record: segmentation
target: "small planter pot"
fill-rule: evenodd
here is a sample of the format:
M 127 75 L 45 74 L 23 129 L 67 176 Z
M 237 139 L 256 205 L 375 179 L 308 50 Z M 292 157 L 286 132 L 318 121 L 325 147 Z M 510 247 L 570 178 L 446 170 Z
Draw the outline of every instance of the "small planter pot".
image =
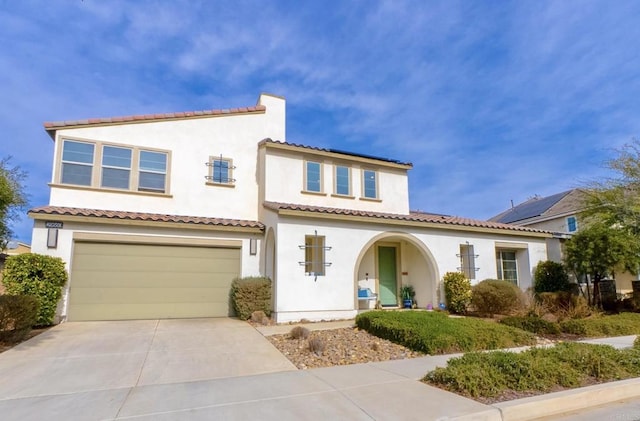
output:
M 409 310 L 412 306 L 412 300 L 410 299 L 404 299 L 403 302 L 403 307 L 405 308 L 409 308 Z

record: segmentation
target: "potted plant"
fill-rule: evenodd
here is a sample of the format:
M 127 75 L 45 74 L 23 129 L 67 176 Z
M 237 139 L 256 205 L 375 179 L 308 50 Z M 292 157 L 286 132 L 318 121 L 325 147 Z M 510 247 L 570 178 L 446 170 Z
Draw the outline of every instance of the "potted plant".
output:
M 406 308 L 412 308 L 413 299 L 415 296 L 415 290 L 413 286 L 411 285 L 403 285 L 401 288 L 401 295 L 403 302 L 403 307 Z

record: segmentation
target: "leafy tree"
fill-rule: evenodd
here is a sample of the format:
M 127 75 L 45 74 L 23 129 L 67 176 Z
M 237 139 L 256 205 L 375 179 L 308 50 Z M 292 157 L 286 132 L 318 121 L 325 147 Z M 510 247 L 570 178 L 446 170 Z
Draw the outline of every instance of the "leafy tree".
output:
M 592 183 L 585 189 L 586 195 L 585 205 L 586 209 L 582 216 L 591 219 L 601 221 L 607 225 L 620 227 L 640 236 L 640 140 L 635 139 L 617 150 L 617 156 L 605 162 L 605 167 L 612 171 L 614 175 L 601 181 Z
M 534 277 L 534 290 L 536 294 L 547 292 L 567 291 L 570 289 L 569 278 L 564 266 L 562 264 L 552 261 L 543 261 L 538 264 L 535 270 Z
M 613 275 L 618 271 L 626 271 L 636 275 L 640 266 L 640 241 L 638 237 L 622 227 L 612 226 L 606 222 L 598 221 L 590 224 L 574 235 L 566 242 L 565 255 L 565 262 L 568 268 L 579 278 L 587 274 L 593 282 L 594 288 L 594 299 L 588 298 L 591 304 L 599 304 L 599 283 L 609 275 Z
M 26 177 L 26 173 L 17 166 L 11 166 L 10 161 L 10 157 L 0 160 L 0 251 L 4 249 L 8 241 L 12 235 L 12 231 L 9 224 L 19 218 L 19 212 L 27 203 L 26 195 L 24 191 L 23 181 Z

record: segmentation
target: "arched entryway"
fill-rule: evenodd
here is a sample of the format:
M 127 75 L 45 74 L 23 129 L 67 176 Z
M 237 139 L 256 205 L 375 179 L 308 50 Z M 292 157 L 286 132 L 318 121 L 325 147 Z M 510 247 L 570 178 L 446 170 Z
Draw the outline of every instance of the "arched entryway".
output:
M 401 305 L 400 289 L 404 285 L 410 285 L 414 287 L 416 294 L 415 299 L 420 308 L 437 307 L 439 300 L 439 272 L 435 259 L 426 245 L 413 235 L 402 232 L 384 232 L 370 239 L 361 250 L 356 261 L 354 272 L 355 286 L 354 284 L 355 308 L 360 309 L 372 308 L 376 303 L 384 307 L 393 308 Z M 358 292 L 359 288 L 367 288 L 377 295 L 377 300 L 358 299 Z

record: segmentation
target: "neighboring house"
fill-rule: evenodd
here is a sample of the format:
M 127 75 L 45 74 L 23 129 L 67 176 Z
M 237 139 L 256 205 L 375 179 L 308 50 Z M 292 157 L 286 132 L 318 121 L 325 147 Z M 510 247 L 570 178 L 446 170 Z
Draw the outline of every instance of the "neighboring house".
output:
M 15 241 L 9 241 L 5 249 L 0 251 L 0 294 L 4 294 L 4 287 L 2 283 L 2 272 L 6 258 L 10 256 L 13 256 L 26 253 L 30 253 L 31 249 L 30 245 L 21 242 Z
M 503 276 L 525 289 L 531 285 L 531 273 L 538 262 L 547 258 L 546 241 L 551 235 L 544 231 L 518 226 L 409 211 L 408 163 L 379 157 L 288 143 L 285 134 L 285 99 L 263 93 L 256 106 L 248 108 L 45 123 L 45 128 L 55 142 L 50 204 L 28 212 L 35 219 L 32 251 L 62 257 L 71 273 L 60 316 L 69 320 L 91 320 L 229 316 L 229 285 L 235 276 L 265 275 L 273 279 L 273 303 L 276 322 L 348 318 L 377 303 L 359 299 L 358 289 L 370 288 L 383 307 L 398 307 L 400 286 L 413 284 L 419 307 L 436 306 L 444 299 L 441 281 L 444 272 L 462 270 L 474 281 Z
M 580 189 L 573 189 L 545 197 L 536 196 L 493 217 L 489 221 L 516 225 L 548 231 L 553 233 L 553 238 L 547 239 L 547 250 L 549 259 L 559 262 L 563 261 L 563 242 L 580 229 L 579 214 L 584 208 L 585 192 Z M 620 294 L 630 293 L 632 289 L 630 282 L 638 277 L 625 272 L 616 274 L 616 288 Z

